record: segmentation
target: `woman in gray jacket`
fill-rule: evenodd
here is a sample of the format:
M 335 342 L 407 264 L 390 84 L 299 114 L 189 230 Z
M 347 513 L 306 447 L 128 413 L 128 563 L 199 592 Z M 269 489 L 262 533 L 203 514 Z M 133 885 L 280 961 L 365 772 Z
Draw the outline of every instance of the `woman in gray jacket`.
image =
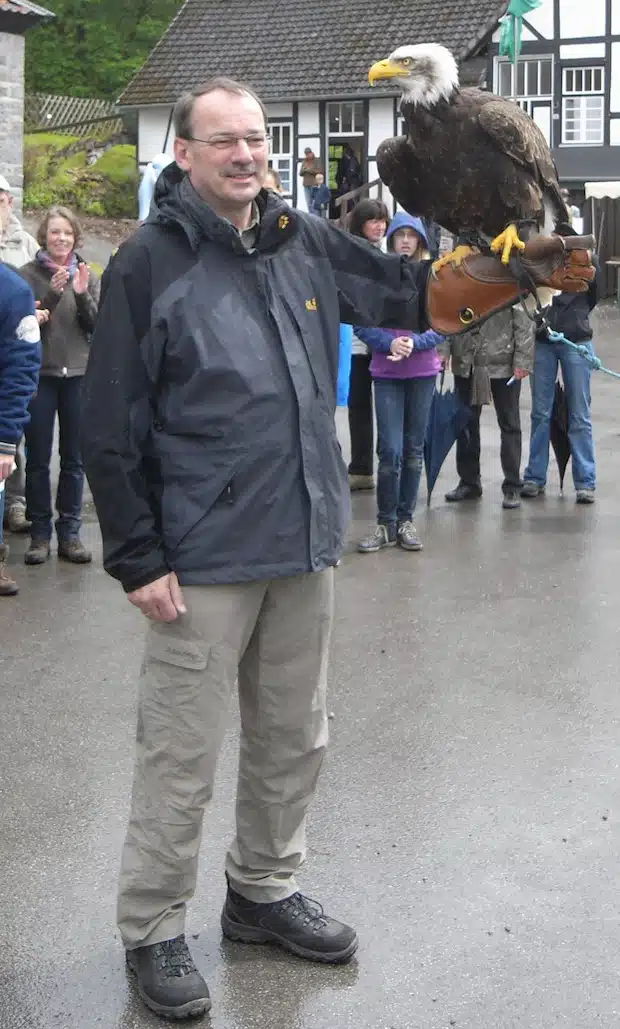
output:
M 79 538 L 84 478 L 80 448 L 80 418 L 82 381 L 87 362 L 90 336 L 94 328 L 99 296 L 99 281 L 74 249 L 81 242 L 81 226 L 68 208 L 56 206 L 49 209 L 39 227 L 37 237 L 40 247 L 35 259 L 19 270 L 30 285 L 41 310 L 49 312 L 49 318 L 42 328 L 42 361 L 38 391 L 30 404 L 30 422 L 26 431 L 27 462 L 26 469 L 26 495 L 28 516 L 32 524 L 30 545 L 25 556 L 26 564 L 42 564 L 49 558 L 53 516 L 50 470 L 56 415 L 59 421 L 60 474 L 56 499 L 58 556 L 75 563 L 89 563 L 92 557 Z

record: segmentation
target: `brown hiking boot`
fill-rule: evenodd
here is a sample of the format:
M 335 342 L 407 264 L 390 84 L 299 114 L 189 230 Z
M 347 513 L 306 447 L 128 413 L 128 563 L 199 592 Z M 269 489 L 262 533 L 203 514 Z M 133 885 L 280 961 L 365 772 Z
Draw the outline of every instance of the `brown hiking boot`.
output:
M 6 565 L 9 555 L 9 547 L 5 544 L 0 544 L 0 596 L 14 596 L 19 592 L 19 588 L 16 582 L 9 575 Z
M 50 555 L 50 543 L 48 539 L 42 538 L 32 537 L 28 548 L 24 556 L 25 565 L 42 565 L 47 561 Z
M 21 503 L 14 503 L 5 511 L 4 522 L 9 531 L 13 533 L 20 534 L 29 532 L 32 523 L 27 519 L 25 506 Z
M 72 563 L 81 564 L 91 563 L 92 559 L 92 554 L 84 545 L 80 539 L 77 537 L 66 540 L 59 540 L 58 545 L 58 557 Z

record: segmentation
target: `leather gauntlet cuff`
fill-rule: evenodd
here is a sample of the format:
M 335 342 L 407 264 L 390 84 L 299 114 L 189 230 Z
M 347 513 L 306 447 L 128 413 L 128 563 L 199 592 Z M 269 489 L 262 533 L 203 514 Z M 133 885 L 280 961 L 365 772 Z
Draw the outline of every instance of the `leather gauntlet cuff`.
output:
M 444 335 L 457 335 L 531 293 L 527 281 L 559 291 L 576 292 L 586 291 L 595 274 L 590 252 L 595 243 L 592 236 L 537 237 L 508 265 L 501 264 L 500 258 L 483 254 L 474 250 L 459 263 L 452 262 L 437 269 L 433 265 L 427 281 L 426 304 L 428 320 L 432 328 Z M 525 271 L 525 278 L 518 278 Z

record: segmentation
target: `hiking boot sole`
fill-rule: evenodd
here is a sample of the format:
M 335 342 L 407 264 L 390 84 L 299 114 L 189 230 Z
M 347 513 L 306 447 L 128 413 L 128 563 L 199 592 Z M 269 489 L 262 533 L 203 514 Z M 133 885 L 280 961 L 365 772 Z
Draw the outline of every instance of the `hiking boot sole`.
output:
M 415 544 L 407 544 L 400 540 L 397 542 L 401 549 L 411 552 L 418 552 L 423 550 L 423 543 L 419 542 Z
M 12 586 L 4 586 L 0 585 L 0 597 L 9 597 L 16 596 L 19 592 L 19 587 L 16 583 Z
M 24 563 L 31 566 L 42 565 L 46 563 L 49 559 L 51 555 L 49 551 L 45 556 L 38 556 L 29 555 L 27 551 L 24 557 Z
M 210 998 L 202 998 L 190 1001 L 183 1005 L 172 1007 L 162 1005 L 150 998 L 144 991 L 140 983 L 136 969 L 132 966 L 129 954 L 126 954 L 126 968 L 136 977 L 136 983 L 139 994 L 145 1006 L 155 1013 L 169 1020 L 176 1021 L 181 1021 L 206 1015 L 212 1007 L 212 1002 Z
M 224 911 L 221 917 L 221 925 L 224 936 L 231 941 L 250 944 L 271 944 L 276 945 L 293 954 L 305 959 L 324 964 L 339 964 L 346 963 L 355 953 L 358 948 L 359 942 L 357 935 L 345 949 L 337 952 L 322 952 L 306 948 L 274 932 L 261 927 L 247 926 L 232 920 Z

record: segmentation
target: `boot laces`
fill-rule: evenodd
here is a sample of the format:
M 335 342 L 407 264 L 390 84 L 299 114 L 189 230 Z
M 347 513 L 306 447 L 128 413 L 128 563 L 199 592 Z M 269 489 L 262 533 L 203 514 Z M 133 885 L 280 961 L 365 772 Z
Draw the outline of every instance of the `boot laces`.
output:
M 187 976 L 195 972 L 196 968 L 183 935 L 172 940 L 164 941 L 156 946 L 155 955 L 166 978 Z
M 281 902 L 282 910 L 289 912 L 294 919 L 299 918 L 304 926 L 310 926 L 315 932 L 327 926 L 328 920 L 324 915 L 324 911 L 322 905 L 312 899 L 305 896 L 298 892 Z

